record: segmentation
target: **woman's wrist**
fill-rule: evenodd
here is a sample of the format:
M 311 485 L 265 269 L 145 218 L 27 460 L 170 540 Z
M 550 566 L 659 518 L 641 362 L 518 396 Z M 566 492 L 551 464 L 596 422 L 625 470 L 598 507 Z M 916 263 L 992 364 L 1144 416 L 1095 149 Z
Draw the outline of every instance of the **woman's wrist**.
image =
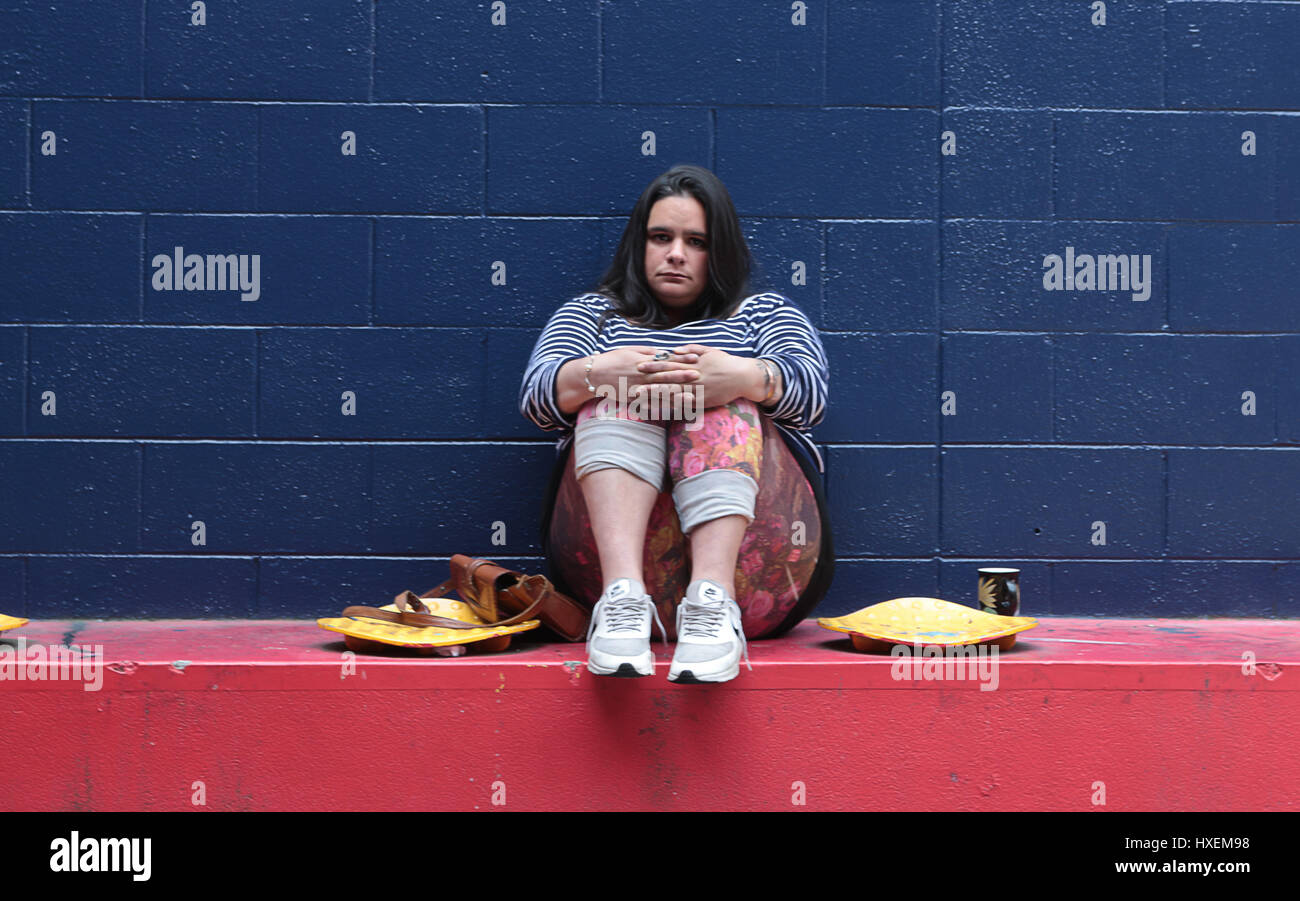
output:
M 556 382 L 556 403 L 562 413 L 571 416 L 577 413 L 585 403 L 597 396 L 589 386 L 599 387 L 595 369 L 588 370 L 588 364 L 597 364 L 600 354 L 592 354 L 587 356 L 572 359 L 563 364 L 557 373 Z
M 761 406 L 770 407 L 780 399 L 783 389 L 780 369 L 770 360 L 766 358 L 752 358 L 752 381 L 750 390 L 745 395 L 748 399 Z

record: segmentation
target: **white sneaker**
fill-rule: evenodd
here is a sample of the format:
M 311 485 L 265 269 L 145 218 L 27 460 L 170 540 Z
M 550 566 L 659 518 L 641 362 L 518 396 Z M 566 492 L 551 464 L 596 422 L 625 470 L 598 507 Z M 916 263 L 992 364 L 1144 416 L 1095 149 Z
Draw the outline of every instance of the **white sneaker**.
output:
M 724 682 L 737 677 L 742 654 L 751 671 L 739 607 L 717 583 L 702 579 L 693 592 L 690 588 L 677 609 L 677 642 L 668 677 L 669 681 L 684 683 Z
M 654 675 L 654 658 L 650 645 L 652 616 L 666 642 L 666 632 L 651 598 L 636 580 L 624 578 L 612 582 L 595 606 L 588 632 L 588 669 L 592 674 L 631 677 Z

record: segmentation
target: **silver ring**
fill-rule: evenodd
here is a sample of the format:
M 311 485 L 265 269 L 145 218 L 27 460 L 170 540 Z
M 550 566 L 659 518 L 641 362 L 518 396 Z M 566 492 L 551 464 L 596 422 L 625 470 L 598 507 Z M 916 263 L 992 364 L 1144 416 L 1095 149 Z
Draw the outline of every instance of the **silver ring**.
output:
M 659 361 L 667 360 L 672 355 L 669 351 L 661 349 L 656 352 L 653 357 L 654 360 Z

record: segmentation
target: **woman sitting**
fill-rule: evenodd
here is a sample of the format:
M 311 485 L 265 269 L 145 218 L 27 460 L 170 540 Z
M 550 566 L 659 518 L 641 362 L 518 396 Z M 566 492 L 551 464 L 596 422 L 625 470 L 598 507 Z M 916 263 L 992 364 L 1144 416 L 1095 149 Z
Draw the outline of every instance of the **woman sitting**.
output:
M 543 521 L 543 541 L 552 577 L 560 589 L 594 608 L 587 646 L 589 671 L 603 675 L 652 675 L 651 618 L 668 641 L 660 612 L 673 624 L 677 642 L 667 678 L 676 682 L 722 682 L 736 677 L 747 640 L 783 634 L 811 611 L 829 586 L 834 559 L 821 479 L 825 466 L 807 431 L 823 419 L 830 374 L 817 332 L 805 314 L 779 293 L 747 294 L 751 261 L 727 188 L 707 169 L 683 164 L 661 175 L 645 189 L 630 216 L 615 257 L 594 291 L 570 299 L 551 316 L 533 350 L 520 390 L 520 411 L 541 429 L 562 431 Z

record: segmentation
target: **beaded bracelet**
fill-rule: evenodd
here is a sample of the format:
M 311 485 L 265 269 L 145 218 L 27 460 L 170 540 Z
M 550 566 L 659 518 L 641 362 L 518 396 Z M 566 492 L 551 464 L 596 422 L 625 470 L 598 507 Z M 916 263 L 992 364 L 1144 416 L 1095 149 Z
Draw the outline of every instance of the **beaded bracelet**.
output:
M 595 356 L 591 356 L 588 360 L 585 366 L 584 377 L 584 381 L 588 389 L 591 394 L 596 394 L 596 388 L 590 381 L 589 376 L 594 365 Z

